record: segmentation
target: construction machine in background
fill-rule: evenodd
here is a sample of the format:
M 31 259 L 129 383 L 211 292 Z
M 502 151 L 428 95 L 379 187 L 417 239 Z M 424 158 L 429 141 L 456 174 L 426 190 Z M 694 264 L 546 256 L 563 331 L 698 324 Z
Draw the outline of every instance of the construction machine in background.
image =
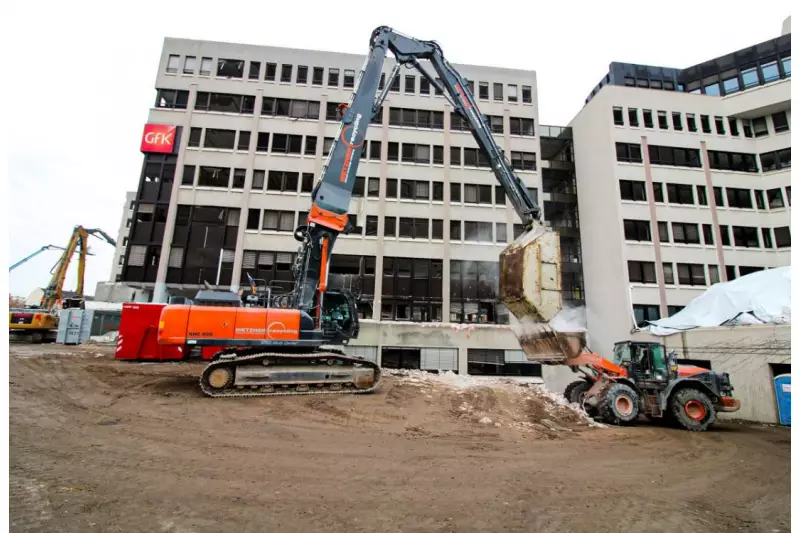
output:
M 362 358 L 348 356 L 339 348 L 358 336 L 359 320 L 353 295 L 347 291 L 328 289 L 329 264 L 338 235 L 349 233 L 348 213 L 367 129 L 380 109 L 402 66 L 416 69 L 442 95 L 465 122 L 523 225 L 524 233 L 511 243 L 501 257 L 501 299 L 516 317 L 531 322 L 551 320 L 561 309 L 560 252 L 559 235 L 540 224 L 540 209 L 501 151 L 463 76 L 445 59 L 441 47 L 434 41 L 420 41 L 383 26 L 372 31 L 365 65 L 361 68 L 349 103 L 340 105 L 340 126 L 312 194 L 312 204 L 306 222 L 295 230 L 294 237 L 301 243 L 293 269 L 294 284 L 287 294 L 281 296 L 281 306 L 274 306 L 275 297 L 260 298 L 255 292 L 243 300 L 220 298 L 212 303 L 168 305 L 161 310 L 157 340 L 162 346 L 221 348 L 201 374 L 200 385 L 203 392 L 212 397 L 260 396 L 281 394 L 362 393 L 376 389 L 381 377 L 379 365 Z M 524 348 L 529 357 L 557 357 L 559 341 L 546 327 L 538 334 L 527 334 Z M 389 51 L 397 61 L 379 93 L 379 85 L 384 62 Z M 430 74 L 421 61 L 428 61 L 437 75 Z
M 85 304 L 83 299 L 86 256 L 91 254 L 88 249 L 88 240 L 90 235 L 98 236 L 113 246 L 116 246 L 116 241 L 100 229 L 88 229 L 81 226 L 75 226 L 68 242 L 55 266 L 51 271 L 52 276 L 49 283 L 43 290 L 38 304 L 23 308 L 9 309 L 9 332 L 11 340 L 26 340 L 34 343 L 55 341 L 57 335 L 60 309 L 84 308 Z M 78 257 L 78 267 L 76 297 L 63 299 L 63 287 L 71 260 L 77 251 Z M 42 248 L 11 267 L 12 270 L 38 253 L 47 249 L 58 248 L 51 245 Z

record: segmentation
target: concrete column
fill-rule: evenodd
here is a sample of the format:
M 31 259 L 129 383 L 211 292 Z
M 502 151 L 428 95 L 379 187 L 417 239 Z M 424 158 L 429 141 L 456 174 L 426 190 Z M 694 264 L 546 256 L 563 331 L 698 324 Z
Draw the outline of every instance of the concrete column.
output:
M 442 323 L 450 323 L 450 262 L 451 258 L 450 225 L 451 216 L 450 201 L 451 158 L 450 154 L 451 142 L 451 114 L 452 108 L 446 103 L 443 120 L 444 134 L 443 144 L 444 158 L 444 167 L 443 176 L 444 180 L 443 193 L 443 244 L 442 271 Z
M 468 348 L 463 346 L 458 346 L 458 371 L 459 375 L 468 375 Z
M 648 204 L 651 220 L 651 233 L 653 238 L 655 257 L 655 265 L 660 301 L 660 313 L 662 317 L 668 317 L 668 311 L 663 271 L 663 264 L 662 260 L 654 193 L 654 189 L 652 177 L 647 138 L 645 135 L 640 138 L 642 142 L 641 147 L 644 165 L 648 200 Z
M 240 217 L 237 235 L 233 272 L 230 287 L 231 292 L 238 292 L 243 259 L 244 240 L 248 214 L 249 198 L 252 185 L 254 170 L 255 151 L 258 135 L 262 105 L 263 103 L 263 89 L 257 89 L 256 94 L 256 99 L 254 107 L 254 115 L 251 121 L 251 130 L 250 143 L 248 147 L 248 158 L 246 170 L 246 177 L 240 205 Z
M 721 228 L 719 222 L 713 184 L 711 176 L 710 160 L 705 140 L 700 142 L 701 148 L 702 162 L 706 185 L 707 193 L 712 220 L 712 225 L 714 233 L 716 254 L 717 254 L 719 274 L 721 282 L 728 282 L 727 278 L 721 234 Z
M 381 315 L 382 295 L 383 260 L 385 252 L 384 237 L 386 206 L 386 186 L 388 173 L 389 116 L 390 107 L 388 97 L 384 102 L 382 115 L 380 168 L 379 209 L 375 263 L 375 276 L 373 310 L 373 320 L 380 320 Z M 380 346 L 379 346 L 378 360 L 380 361 Z
M 186 111 L 183 118 L 181 137 L 170 199 L 159 261 L 152 302 L 166 303 L 168 300 L 166 282 L 167 271 L 177 211 L 179 192 L 183 170 L 186 148 L 188 144 L 192 116 L 196 100 L 197 84 L 193 82 L 190 86 L 190 92 Z

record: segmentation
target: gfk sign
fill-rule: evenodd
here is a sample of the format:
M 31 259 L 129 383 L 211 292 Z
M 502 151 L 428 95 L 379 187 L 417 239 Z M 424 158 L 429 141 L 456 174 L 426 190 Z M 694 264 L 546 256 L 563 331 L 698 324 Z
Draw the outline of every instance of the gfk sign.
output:
M 144 130 L 141 145 L 141 152 L 146 153 L 173 153 L 176 145 L 176 139 L 178 126 L 155 124 L 146 124 Z

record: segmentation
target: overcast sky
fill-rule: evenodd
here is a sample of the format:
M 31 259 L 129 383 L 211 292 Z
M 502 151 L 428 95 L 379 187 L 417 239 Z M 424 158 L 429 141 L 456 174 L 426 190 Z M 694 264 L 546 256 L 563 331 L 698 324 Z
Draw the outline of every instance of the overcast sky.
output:
M 444 8 L 427 1 L 367 2 L 192 1 L 70 2 L 11 2 L 13 19 L 9 20 L 4 74 L 8 164 L 9 265 L 47 243 L 64 246 L 75 224 L 102 228 L 116 238 L 127 189 L 135 189 L 141 168 L 140 135 L 155 96 L 154 82 L 164 36 L 366 54 L 371 30 L 385 24 L 416 38 L 438 40 L 450 62 L 537 70 L 539 115 L 542 124 L 566 125 L 580 109 L 586 96 L 605 74 L 611 61 L 686 67 L 780 35 L 782 21 L 790 14 L 790 1 L 759 1 L 758 8 L 736 9 L 729 3 L 677 0 L 662 3 L 634 1 L 602 2 L 512 2 L 476 0 L 479 10 L 469 9 L 463 0 Z M 59 253 L 50 250 L 10 273 L 10 293 L 23 296 L 46 283 Z M 108 279 L 114 252 L 111 246 L 93 237 L 86 273 L 86 294 L 94 294 L 96 282 Z M 71 266 L 65 289 L 74 289 L 77 268 Z

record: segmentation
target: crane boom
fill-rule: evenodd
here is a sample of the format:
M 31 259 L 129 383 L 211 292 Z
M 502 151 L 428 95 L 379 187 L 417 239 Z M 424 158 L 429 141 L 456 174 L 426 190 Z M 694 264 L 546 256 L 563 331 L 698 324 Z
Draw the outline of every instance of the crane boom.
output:
M 20 260 L 9 267 L 9 271 L 13 271 L 15 269 L 28 261 L 39 254 L 45 251 L 52 250 L 66 250 L 62 247 L 51 245 L 46 245 L 39 248 L 39 249 Z

